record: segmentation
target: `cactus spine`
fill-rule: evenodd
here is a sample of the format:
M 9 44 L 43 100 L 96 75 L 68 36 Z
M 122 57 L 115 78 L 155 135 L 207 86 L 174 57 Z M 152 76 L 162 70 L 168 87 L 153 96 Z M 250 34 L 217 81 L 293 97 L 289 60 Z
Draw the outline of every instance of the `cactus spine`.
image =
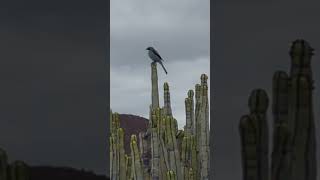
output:
M 277 180 L 289 179 L 292 180 L 316 180 L 316 153 L 315 130 L 312 97 L 313 83 L 311 65 L 311 58 L 313 54 L 313 50 L 307 42 L 303 40 L 297 40 L 292 43 L 290 52 L 291 60 L 291 64 L 290 75 L 282 71 L 275 72 L 273 79 L 273 86 L 272 109 L 274 121 L 273 122 L 273 143 L 271 158 L 271 180 Z M 244 179 L 255 179 L 259 180 L 268 176 L 268 168 L 266 164 L 258 162 L 269 162 L 266 155 L 268 142 L 267 135 L 267 126 L 266 119 L 261 116 L 252 116 L 252 112 L 257 115 L 250 106 L 251 111 L 250 115 L 243 116 L 240 121 L 240 130 L 242 146 L 242 154 Z M 259 129 L 264 131 L 261 135 L 266 136 L 262 138 L 258 135 Z M 258 146 L 260 146 L 260 151 L 256 151 Z M 261 173 L 267 175 L 260 177 Z M 264 108 L 266 111 L 267 105 Z M 258 153 L 262 151 L 265 153 Z

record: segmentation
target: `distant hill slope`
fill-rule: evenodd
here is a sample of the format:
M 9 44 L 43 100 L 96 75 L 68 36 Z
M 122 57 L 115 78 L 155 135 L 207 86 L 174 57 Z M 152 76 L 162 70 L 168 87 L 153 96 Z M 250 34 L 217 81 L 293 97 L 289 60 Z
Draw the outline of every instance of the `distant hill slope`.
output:
M 108 180 L 110 179 L 106 177 L 101 175 L 96 175 L 92 172 L 65 167 L 58 167 L 40 166 L 36 166 L 34 167 L 30 167 L 30 170 L 31 180 Z
M 143 117 L 138 116 L 134 115 L 126 114 L 121 114 L 119 115 L 120 119 L 120 127 L 124 129 L 125 131 L 125 151 L 128 155 L 131 152 L 130 147 L 130 139 L 132 134 L 136 134 L 138 138 L 139 131 L 140 132 L 144 132 L 146 131 L 148 126 L 149 120 Z

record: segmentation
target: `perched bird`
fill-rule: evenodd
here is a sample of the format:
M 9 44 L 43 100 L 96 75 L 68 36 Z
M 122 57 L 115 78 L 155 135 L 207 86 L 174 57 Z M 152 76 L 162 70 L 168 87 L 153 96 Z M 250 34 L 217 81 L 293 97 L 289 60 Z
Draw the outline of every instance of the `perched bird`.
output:
M 166 74 L 167 74 L 167 72 L 162 62 L 163 60 L 157 51 L 152 47 L 149 47 L 145 49 L 148 50 L 148 54 L 149 56 L 154 62 L 158 62 L 163 68 Z

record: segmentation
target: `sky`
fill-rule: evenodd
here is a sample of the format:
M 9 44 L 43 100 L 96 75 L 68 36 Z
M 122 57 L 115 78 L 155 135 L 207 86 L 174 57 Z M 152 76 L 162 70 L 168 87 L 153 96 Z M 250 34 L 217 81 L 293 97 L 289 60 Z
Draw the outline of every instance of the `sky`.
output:
M 55 166 L 65 166 L 93 171 L 99 174 L 105 174 L 108 164 L 107 141 L 108 137 L 107 128 L 108 93 L 109 89 L 107 60 L 108 54 L 108 9 L 106 0 L 87 1 L 79 0 L 72 0 L 66 1 L 62 0 L 48 1 L 35 0 L 25 1 L 0 1 L 0 80 L 1 84 L 0 91 L 0 148 L 7 150 L 9 161 L 22 160 L 32 166 L 38 165 Z
M 262 88 L 268 91 L 269 100 L 271 99 L 272 77 L 274 72 L 278 70 L 284 70 L 288 72 L 290 66 L 289 47 L 290 43 L 298 38 L 302 38 L 308 41 L 315 50 L 315 54 L 312 61 L 313 72 L 315 80 L 314 101 L 315 120 L 318 132 L 319 130 L 320 104 L 320 93 L 319 89 L 320 79 L 320 63 L 319 59 L 320 45 L 319 35 L 320 29 L 320 24 L 317 22 L 320 15 L 319 7 L 320 3 L 316 1 L 308 1 L 302 2 L 285 0 L 279 1 L 266 0 L 254 1 L 248 0 L 244 1 L 230 0 L 215 0 L 211 12 L 212 23 L 211 35 L 213 39 L 211 46 L 212 50 L 212 88 L 214 94 L 211 99 L 213 106 L 212 118 L 213 128 L 213 163 L 214 179 L 227 179 L 242 180 L 240 138 L 238 128 L 240 117 L 249 111 L 247 105 L 249 95 L 252 90 L 256 88 Z M 271 126 L 272 118 L 269 105 L 269 127 Z M 317 135 L 318 147 L 319 149 L 319 135 Z
M 164 60 L 164 65 L 168 72 L 167 76 L 158 64 L 158 72 L 160 101 L 160 105 L 163 106 L 163 83 L 168 81 L 170 89 L 172 111 L 175 118 L 177 119 L 179 128 L 182 129 L 185 124 L 185 109 L 184 100 L 189 89 L 194 89 L 196 83 L 200 83 L 200 76 L 204 73 L 210 76 L 210 13 L 209 0 L 178 0 L 174 1 L 166 0 L 157 1 L 141 0 L 111 0 L 110 9 L 110 84 L 111 98 L 110 105 L 113 111 L 126 114 L 132 114 L 145 117 L 149 117 L 149 106 L 151 103 L 151 73 L 150 60 L 145 49 L 149 46 L 155 47 Z

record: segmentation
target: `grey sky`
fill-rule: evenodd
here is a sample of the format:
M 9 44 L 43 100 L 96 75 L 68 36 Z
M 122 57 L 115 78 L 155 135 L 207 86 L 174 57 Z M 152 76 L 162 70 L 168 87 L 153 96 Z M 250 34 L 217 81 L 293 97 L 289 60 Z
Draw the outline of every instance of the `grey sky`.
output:
M 210 13 L 209 0 L 180 0 L 174 1 L 166 0 L 158 1 L 138 0 L 134 1 L 128 0 L 111 0 L 110 29 L 110 45 L 111 75 L 110 79 L 111 83 L 110 87 L 111 93 L 111 109 L 120 113 L 128 113 L 148 117 L 149 107 L 151 101 L 150 60 L 147 55 L 146 47 L 153 46 L 157 49 L 164 60 L 164 64 L 168 72 L 167 76 L 160 67 L 158 69 L 160 96 L 161 104 L 163 105 L 162 93 L 163 94 L 162 86 L 164 82 L 168 81 L 171 92 L 171 101 L 174 115 L 177 119 L 179 124 L 179 128 L 182 128 L 185 122 L 184 99 L 189 89 L 194 89 L 194 85 L 200 82 L 200 76 L 203 72 L 209 75 L 210 71 L 209 63 L 210 32 Z

